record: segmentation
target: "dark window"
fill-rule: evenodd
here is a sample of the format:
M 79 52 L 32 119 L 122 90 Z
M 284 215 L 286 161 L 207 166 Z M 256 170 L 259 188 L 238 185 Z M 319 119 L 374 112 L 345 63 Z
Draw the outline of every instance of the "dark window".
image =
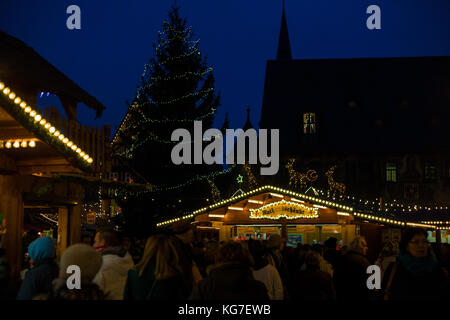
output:
M 386 181 L 389 182 L 397 182 L 397 166 L 395 162 L 387 162 L 386 165 Z
M 433 162 L 427 161 L 425 164 L 425 179 L 428 180 L 436 180 L 437 178 L 437 167 L 435 163 Z
M 315 134 L 316 132 L 316 117 L 315 113 L 308 112 L 303 114 L 303 130 L 304 134 Z
M 417 184 L 405 184 L 404 187 L 404 199 L 407 200 L 418 200 L 419 198 L 419 185 Z

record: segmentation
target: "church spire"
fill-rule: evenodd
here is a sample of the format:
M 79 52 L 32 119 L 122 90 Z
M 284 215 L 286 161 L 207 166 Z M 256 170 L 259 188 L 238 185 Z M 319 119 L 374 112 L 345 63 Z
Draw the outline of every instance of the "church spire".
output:
M 285 8 L 285 0 L 283 0 L 283 6 L 282 17 L 280 33 L 278 47 L 277 56 L 277 60 L 292 60 L 292 57 L 290 44 L 288 31 L 286 19 Z
M 244 125 L 243 130 L 246 131 L 248 129 L 253 128 L 253 126 L 250 121 L 250 108 L 248 105 L 247 110 L 247 119 L 245 124 Z

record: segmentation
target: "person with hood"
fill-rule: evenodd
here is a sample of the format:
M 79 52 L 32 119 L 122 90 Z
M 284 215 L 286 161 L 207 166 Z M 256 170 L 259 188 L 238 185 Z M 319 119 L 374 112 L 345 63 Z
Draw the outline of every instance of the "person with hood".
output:
M 216 261 L 216 265 L 205 279 L 199 281 L 194 288 L 189 300 L 254 300 L 258 301 L 269 300 L 266 286 L 261 281 L 255 280 L 252 271 L 253 260 L 249 252 L 243 246 L 239 241 L 231 241 L 226 243 L 220 248 Z
M 254 260 L 253 275 L 255 279 L 264 283 L 267 289 L 267 292 L 271 300 L 283 300 L 284 294 L 283 284 L 277 270 L 273 265 L 269 264 L 266 254 L 264 246 L 262 242 L 258 240 L 249 240 L 248 243 L 249 250 Z
M 384 300 L 447 300 L 450 298 L 449 291 L 450 291 L 448 274 L 444 268 L 440 265 L 434 253 L 431 249 L 427 240 L 427 231 L 418 228 L 406 229 L 400 244 L 400 251 L 396 262 L 390 264 L 386 272 L 382 286 L 385 294 Z
M 335 267 L 336 269 L 336 266 L 341 256 L 339 250 L 338 252 L 336 248 L 337 246 L 337 238 L 333 237 L 329 237 L 324 243 L 325 249 L 325 251 L 323 255 L 323 258 L 330 263 L 334 270 Z
M 136 269 L 129 271 L 124 293 L 124 300 L 183 300 L 187 299 L 190 293 L 189 287 L 183 282 L 183 270 L 177 248 L 172 237 L 164 234 L 158 234 L 148 238 L 142 259 L 136 266 Z
M 26 273 L 19 290 L 17 298 L 19 300 L 32 300 L 37 295 L 50 293 L 52 289 L 52 282 L 58 275 L 58 267 L 55 262 L 55 249 L 53 239 L 47 236 L 38 238 L 32 242 L 31 242 L 28 248 L 28 253 L 33 267 Z
M 99 271 L 102 265 L 102 255 L 87 244 L 83 244 L 75 244 L 67 248 L 61 257 L 59 269 L 59 277 L 53 281 L 53 287 L 50 295 L 41 297 L 41 300 L 82 300 L 106 300 L 107 298 L 106 294 L 99 288 L 97 284 L 93 283 L 93 279 Z M 67 285 L 67 280 L 72 274 L 67 272 L 68 267 L 74 265 L 80 267 L 80 288 L 69 289 Z
M 128 272 L 130 270 L 134 268 L 134 263 L 131 255 L 127 251 L 125 247 L 120 245 L 119 238 L 116 232 L 112 228 L 104 227 L 97 230 L 94 241 L 94 249 L 102 254 L 102 258 L 103 262 L 100 270 L 93 280 L 106 295 L 108 300 L 123 300 L 123 295 Z
M 368 248 L 365 238 L 358 235 L 349 245 L 349 251 L 342 257 L 337 265 L 333 276 L 336 292 L 336 296 L 338 301 L 342 300 L 353 301 L 369 300 L 370 296 L 369 290 L 367 286 L 367 280 L 368 276 L 367 272 L 367 268 L 370 264 L 366 256 Z
M 384 245 L 375 263 L 375 264 L 379 266 L 381 271 L 381 279 L 383 279 L 387 268 L 394 262 L 396 261 L 397 256 L 399 252 L 399 245 L 397 241 L 387 241 Z

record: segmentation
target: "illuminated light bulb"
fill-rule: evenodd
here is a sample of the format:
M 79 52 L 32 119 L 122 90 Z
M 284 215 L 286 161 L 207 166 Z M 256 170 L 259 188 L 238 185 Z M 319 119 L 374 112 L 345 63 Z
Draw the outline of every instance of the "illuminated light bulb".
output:
M 72 145 L 71 149 L 75 151 L 77 148 L 77 146 L 76 145 Z
M 69 140 L 67 139 L 69 138 L 64 138 L 63 141 L 63 143 L 67 144 Z
M 46 124 L 46 120 L 44 119 L 43 118 L 40 122 L 41 125 L 45 125 Z
M 47 129 L 49 129 L 51 125 L 49 124 L 51 123 L 46 123 L 44 127 Z
M 15 104 L 19 104 L 21 102 L 21 98 L 20 97 L 16 97 L 16 99 L 14 101 Z
M 90 157 L 87 161 L 89 162 L 87 163 L 92 163 L 93 161 L 92 157 L 91 159 Z
M 20 146 L 20 145 L 19 141 L 15 141 L 13 145 L 14 148 L 19 148 Z
M 7 86 L 3 91 L 4 94 L 7 95 L 10 93 L 10 90 Z
M 56 129 L 55 130 L 55 126 L 54 128 L 53 126 L 49 128 L 49 132 L 52 133 L 54 133 Z
M 21 147 L 24 148 L 28 147 L 27 146 L 27 142 L 25 141 L 24 141 L 21 143 Z
M 60 139 L 58 140 L 63 140 L 64 139 L 64 135 L 62 134 L 60 134 L 58 138 Z
M 5 86 L 6 85 L 2 82 L 0 82 L 0 90 L 3 90 Z
M 85 153 L 84 152 L 80 152 L 79 155 L 80 157 L 84 157 L 85 155 Z
M 30 112 L 30 117 L 35 117 L 37 113 L 36 114 L 36 110 L 35 112 L 34 110 Z
M 30 113 L 32 110 L 32 108 L 28 106 L 25 108 L 25 112 L 28 113 Z
M 60 134 L 60 132 L 59 131 L 55 131 L 54 134 L 54 136 L 59 136 Z
M 35 141 L 30 141 L 29 143 L 29 147 L 30 147 L 34 148 L 36 145 Z
M 23 108 L 27 107 L 26 106 L 26 102 L 24 101 L 23 101 L 20 103 L 20 107 Z
M 86 160 L 90 159 L 88 158 L 90 157 L 86 154 L 83 158 Z
M 80 147 L 79 149 L 78 147 L 76 150 L 76 153 L 80 153 L 81 151 Z
M 9 98 L 12 100 L 14 100 L 16 96 L 17 95 L 13 92 L 12 91 L 9 95 Z
M 68 147 L 71 147 L 73 144 L 72 140 L 71 142 L 70 140 L 67 144 Z
M 6 148 L 9 149 L 13 146 L 12 145 L 11 142 L 7 142 L 5 145 Z
M 39 114 L 35 116 L 34 119 L 34 120 L 38 122 L 39 121 L 40 121 L 42 117 L 41 118 L 41 114 L 40 116 Z

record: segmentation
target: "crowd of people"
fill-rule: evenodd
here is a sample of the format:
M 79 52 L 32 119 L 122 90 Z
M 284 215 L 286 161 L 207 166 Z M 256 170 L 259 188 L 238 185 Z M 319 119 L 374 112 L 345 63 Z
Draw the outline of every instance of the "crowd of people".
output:
M 449 273 L 450 263 L 450 246 L 444 243 L 439 249 L 428 244 L 426 231 L 417 228 L 405 230 L 400 243 L 391 240 L 385 244 L 376 261 L 369 261 L 367 257 L 368 246 L 364 238 L 358 236 L 346 247 L 337 247 L 337 238 L 330 238 L 322 244 L 309 245 L 299 243 L 296 248 L 286 247 L 286 241 L 275 233 L 267 240 L 257 240 L 220 242 L 209 240 L 194 243 L 194 231 L 191 224 L 182 221 L 174 224 L 170 230 L 153 235 L 146 240 L 145 247 L 135 250 L 128 239 L 121 239 L 113 228 L 98 228 L 92 245 L 84 243 L 72 245 L 66 249 L 58 262 L 56 262 L 54 240 L 48 237 L 40 237 L 30 243 L 27 248 L 30 264 L 23 276 L 20 287 L 14 298 L 20 300 L 214 300 L 283 300 L 298 301 L 313 300 L 344 301 L 450 299 Z M 381 289 L 369 289 L 367 267 L 372 264 L 379 265 L 381 273 Z M 7 282 L 8 267 L 2 250 L 0 258 L 0 281 L 2 298 L 8 298 Z M 67 268 L 75 265 L 81 269 L 80 285 L 78 289 L 69 288 L 67 283 L 72 274 Z M 129 252 L 140 252 L 139 257 Z

